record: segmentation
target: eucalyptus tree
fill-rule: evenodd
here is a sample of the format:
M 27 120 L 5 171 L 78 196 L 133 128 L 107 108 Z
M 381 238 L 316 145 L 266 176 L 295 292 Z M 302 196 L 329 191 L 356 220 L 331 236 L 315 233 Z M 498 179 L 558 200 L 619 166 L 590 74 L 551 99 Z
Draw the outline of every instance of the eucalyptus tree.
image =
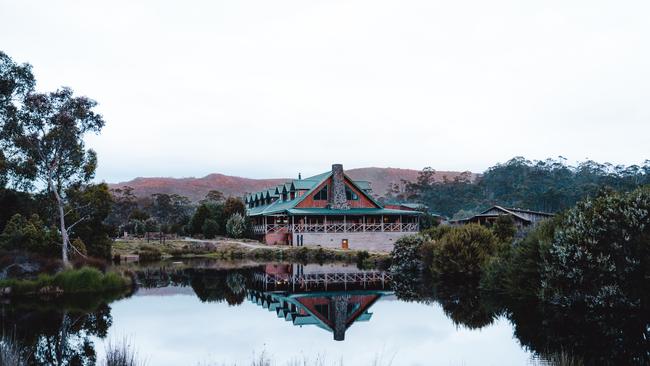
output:
M 72 89 L 63 88 L 51 93 L 26 93 L 18 109 L 7 108 L 14 114 L 7 118 L 3 117 L 2 128 L 3 150 L 7 161 L 11 168 L 15 181 L 29 188 L 44 188 L 54 199 L 57 211 L 58 225 L 62 238 L 62 246 L 61 253 L 64 264 L 69 266 L 68 257 L 70 242 L 68 234 L 73 227 L 87 218 L 83 216 L 71 224 L 66 221 L 66 216 L 75 210 L 67 207 L 67 192 L 81 187 L 92 179 L 96 170 L 97 156 L 93 150 L 86 150 L 83 138 L 87 133 L 98 133 L 105 123 L 101 115 L 95 112 L 96 102 L 86 97 L 74 97 Z
M 6 142 L 6 138 L 7 129 L 3 128 L 11 121 L 15 121 L 18 117 L 18 113 L 24 97 L 34 90 L 35 80 L 29 64 L 18 64 L 2 51 L 0 51 L 0 150 L 0 188 L 5 186 L 7 182 L 7 177 L 10 172 L 9 165 L 11 156 L 7 156 Z

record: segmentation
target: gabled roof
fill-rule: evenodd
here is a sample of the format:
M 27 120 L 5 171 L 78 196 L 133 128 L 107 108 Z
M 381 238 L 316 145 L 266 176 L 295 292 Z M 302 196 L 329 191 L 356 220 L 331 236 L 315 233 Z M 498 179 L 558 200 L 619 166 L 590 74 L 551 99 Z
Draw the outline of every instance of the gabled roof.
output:
M 533 221 L 530 217 L 525 217 L 528 215 L 535 215 L 547 217 L 551 217 L 555 215 L 551 213 L 514 208 L 507 208 L 497 205 L 495 205 L 474 216 L 456 220 L 450 220 L 453 222 L 464 222 L 476 217 L 492 217 L 496 215 L 488 212 L 495 210 L 514 216 L 521 220 L 529 223 Z
M 362 190 L 364 191 L 368 191 L 371 190 L 371 186 L 370 182 L 366 181 L 355 181 L 356 185 Z
M 300 180 L 295 180 L 294 179 L 293 184 L 296 190 L 308 190 L 312 188 L 315 184 L 318 184 L 318 181 L 314 180 L 302 179 Z
M 327 208 L 311 209 L 296 209 L 296 206 L 312 193 L 324 182 L 331 177 L 333 172 L 329 171 L 311 177 L 295 180 L 279 185 L 264 192 L 273 192 L 276 197 L 288 192 L 293 188 L 296 190 L 308 191 L 302 195 L 286 201 L 278 200 L 266 205 L 258 207 L 248 208 L 248 215 L 252 216 L 263 215 L 271 215 L 284 213 L 297 214 L 301 213 L 306 214 L 338 215 L 371 214 L 401 214 L 406 215 L 419 213 L 413 211 L 384 209 L 382 204 L 375 200 L 369 193 L 370 187 L 370 183 L 366 181 L 354 181 L 344 173 L 345 179 L 355 188 L 378 208 L 373 208 L 342 210 L 332 210 Z

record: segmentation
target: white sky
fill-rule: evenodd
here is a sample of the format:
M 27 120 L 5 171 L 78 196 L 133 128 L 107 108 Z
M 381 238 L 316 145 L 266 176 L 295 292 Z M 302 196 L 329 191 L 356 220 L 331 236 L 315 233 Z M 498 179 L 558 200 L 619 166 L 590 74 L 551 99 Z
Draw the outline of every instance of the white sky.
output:
M 17 61 L 32 63 L 41 90 L 52 90 L 63 85 L 97 100 L 108 124 L 100 135 L 87 140 L 99 153 L 98 180 L 119 181 L 139 176 L 201 176 L 214 172 L 251 177 L 279 177 L 322 172 L 338 161 L 346 167 L 381 166 L 479 171 L 520 154 L 534 160 L 561 155 L 573 161 L 586 159 L 631 164 L 650 158 L 650 1 L 459 0 L 461 1 L 304 0 L 168 1 L 64 1 L 0 0 L 0 48 Z

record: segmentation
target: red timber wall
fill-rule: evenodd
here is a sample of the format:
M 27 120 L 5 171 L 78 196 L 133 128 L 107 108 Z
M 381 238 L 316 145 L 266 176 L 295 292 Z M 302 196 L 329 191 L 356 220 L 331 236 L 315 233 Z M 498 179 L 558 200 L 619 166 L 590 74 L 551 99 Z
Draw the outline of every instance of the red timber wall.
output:
M 330 202 L 326 200 L 314 200 L 314 196 L 326 185 L 328 186 L 328 197 L 331 197 L 332 191 L 331 193 L 332 181 L 331 183 L 331 177 L 317 187 L 311 194 L 303 199 L 300 203 L 296 205 L 296 208 L 325 208 Z M 360 200 L 348 200 L 349 208 L 378 208 L 378 206 L 368 199 L 365 193 L 357 189 L 346 176 L 345 181 L 352 191 L 357 194 Z
M 291 236 L 286 229 L 275 232 L 264 234 L 264 243 L 272 245 L 276 244 L 283 245 L 291 244 Z

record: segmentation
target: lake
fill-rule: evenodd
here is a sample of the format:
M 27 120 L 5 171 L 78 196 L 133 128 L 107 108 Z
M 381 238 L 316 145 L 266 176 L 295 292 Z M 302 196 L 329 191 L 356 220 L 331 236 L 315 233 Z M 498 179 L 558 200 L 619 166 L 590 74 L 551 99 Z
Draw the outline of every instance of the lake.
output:
M 33 349 L 32 363 L 42 365 L 91 365 L 102 359 L 108 342 L 119 343 L 125 339 L 137 349 L 138 356 L 149 365 L 248 365 L 262 354 L 277 366 L 306 361 L 316 365 L 519 365 L 532 364 L 533 353 L 522 346 L 516 334 L 527 330 L 517 330 L 510 319 L 486 309 L 475 295 L 456 293 L 443 295 L 439 300 L 406 301 L 394 291 L 390 274 L 375 270 L 359 270 L 352 264 L 238 263 L 201 260 L 188 262 L 170 262 L 134 267 L 140 286 L 134 293 L 101 299 L 80 297 L 28 304 L 2 304 L 2 323 L 5 334 L 16 334 L 16 338 Z

